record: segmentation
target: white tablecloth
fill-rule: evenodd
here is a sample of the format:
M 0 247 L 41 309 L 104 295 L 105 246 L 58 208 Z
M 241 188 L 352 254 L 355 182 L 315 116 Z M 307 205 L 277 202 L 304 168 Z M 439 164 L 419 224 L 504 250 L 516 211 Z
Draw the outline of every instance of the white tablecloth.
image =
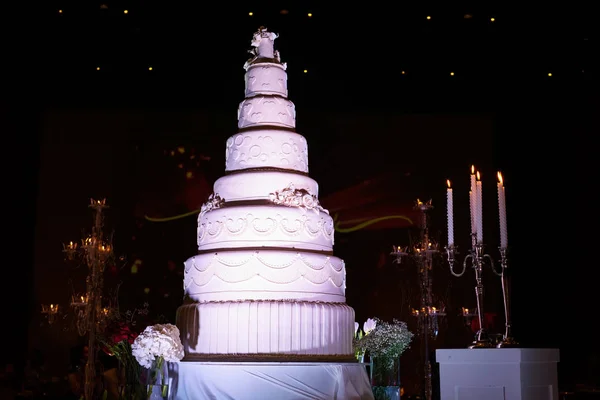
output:
M 170 399 L 201 400 L 301 400 L 309 399 L 320 400 L 373 400 L 370 382 L 363 364 L 355 363 L 307 363 L 255 362 L 182 362 L 169 364 Z

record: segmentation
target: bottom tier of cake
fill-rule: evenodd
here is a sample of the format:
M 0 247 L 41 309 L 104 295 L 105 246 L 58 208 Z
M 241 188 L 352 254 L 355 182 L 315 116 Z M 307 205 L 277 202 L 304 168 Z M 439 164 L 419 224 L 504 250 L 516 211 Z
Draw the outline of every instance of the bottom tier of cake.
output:
M 185 360 L 210 359 L 226 356 L 239 359 L 248 356 L 256 358 L 267 358 L 279 355 L 293 359 L 314 359 L 315 355 L 323 359 L 332 358 L 353 358 L 352 340 L 354 333 L 355 310 L 343 303 L 304 302 L 291 300 L 289 301 L 229 301 L 185 304 L 177 310 L 177 322 L 185 352 Z

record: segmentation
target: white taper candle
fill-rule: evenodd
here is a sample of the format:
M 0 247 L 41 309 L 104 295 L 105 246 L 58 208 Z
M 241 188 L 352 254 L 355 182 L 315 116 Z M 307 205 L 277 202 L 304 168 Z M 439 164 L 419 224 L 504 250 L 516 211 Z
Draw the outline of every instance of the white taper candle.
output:
M 453 192 L 450 181 L 447 179 L 447 213 L 448 235 L 448 246 L 450 247 L 454 245 L 454 240 L 453 217 Z
M 476 180 L 475 169 L 474 165 L 471 166 L 470 185 L 470 190 L 469 194 L 470 206 L 471 228 L 471 234 L 476 233 L 477 229 L 475 220 L 476 210 Z
M 507 248 L 507 232 L 506 211 L 505 188 L 504 189 L 502 173 L 498 172 L 498 181 L 497 185 L 498 191 L 499 216 L 500 222 L 500 248 Z
M 477 232 L 476 230 L 477 243 L 483 243 L 483 233 L 482 210 L 482 184 L 480 174 L 477 170 L 476 193 L 475 199 L 476 205 L 476 224 Z

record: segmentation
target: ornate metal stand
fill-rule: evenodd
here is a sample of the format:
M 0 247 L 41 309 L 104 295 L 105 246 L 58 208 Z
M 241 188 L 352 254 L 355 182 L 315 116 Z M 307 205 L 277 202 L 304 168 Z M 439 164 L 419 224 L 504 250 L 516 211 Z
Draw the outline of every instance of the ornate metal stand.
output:
M 475 272 L 476 285 L 475 289 L 477 305 L 477 314 L 479 325 L 479 329 L 476 335 L 476 340 L 467 348 L 489 348 L 494 347 L 489 338 L 488 333 L 484 325 L 484 314 L 483 301 L 484 289 L 482 281 L 483 268 L 486 260 L 489 264 L 493 272 L 500 277 L 502 274 L 496 271 L 493 260 L 490 255 L 485 253 L 484 249 L 485 245 L 477 242 L 476 234 L 472 234 L 472 248 L 464 259 L 462 272 L 458 273 L 454 272 L 454 265 L 456 261 L 456 256 L 458 255 L 457 246 L 447 246 L 446 250 L 451 273 L 457 277 L 463 276 L 469 263 L 470 263 Z
M 498 171 L 498 200 L 500 220 L 500 240 L 501 272 L 496 271 L 492 257 L 485 253 L 483 241 L 482 190 L 480 174 L 472 164 L 471 173 L 470 208 L 471 212 L 471 248 L 463 262 L 463 267 L 460 273 L 455 273 L 454 266 L 458 253 L 457 248 L 454 244 L 453 217 L 453 199 L 451 183 L 447 180 L 448 244 L 446 251 L 451 273 L 457 277 L 463 276 L 469 263 L 474 268 L 476 283 L 475 289 L 479 327 L 475 340 L 469 348 L 514 347 L 518 345 L 512 336 L 511 327 L 510 302 L 510 290 L 508 273 L 506 219 L 505 196 L 502 175 Z M 505 332 L 501 341 L 496 346 L 492 343 L 484 325 L 483 292 L 482 273 L 486 260 L 495 274 L 501 277 L 502 288 L 505 316 Z M 463 308 L 463 316 L 467 317 L 468 309 Z
M 84 395 L 86 400 L 92 400 L 96 378 L 96 348 L 97 334 L 104 329 L 109 309 L 102 307 L 105 266 L 113 259 L 112 244 L 110 238 L 105 238 L 103 231 L 103 210 L 108 207 L 105 199 L 96 201 L 92 199 L 89 206 L 95 211 L 92 235 L 82 240 L 82 245 L 78 248 L 77 244 L 72 242 L 64 246 L 63 251 L 70 261 L 80 257 L 88 267 L 88 274 L 86 278 L 86 291 L 85 295 L 72 296 L 71 305 L 76 313 L 77 327 L 80 335 L 88 334 L 88 357 L 85 370 L 85 382 Z
M 505 330 L 502 341 L 497 344 L 496 348 L 510 348 L 519 347 L 519 343 L 512 337 L 512 325 L 510 305 L 510 278 L 507 272 L 508 266 L 507 248 L 501 248 L 500 249 L 502 271 L 501 276 L 502 288 L 504 304 L 505 318 Z
M 422 215 L 422 227 L 420 235 L 420 243 L 412 248 L 395 246 L 392 253 L 396 258 L 394 262 L 401 263 L 403 259 L 408 257 L 414 261 L 418 269 L 420 293 L 420 309 L 412 309 L 412 315 L 417 318 L 418 324 L 418 332 L 422 338 L 424 357 L 424 375 L 425 387 L 424 391 L 425 399 L 431 400 L 433 395 L 432 384 L 432 370 L 429 352 L 429 337 L 436 338 L 439 332 L 439 325 L 440 319 L 446 315 L 445 311 L 445 307 L 437 307 L 433 306 L 432 282 L 431 273 L 434 255 L 439 253 L 437 244 L 433 243 L 430 237 L 428 228 L 429 224 L 429 218 L 428 213 L 433 207 L 430 200 L 426 204 L 417 199 L 415 209 L 420 210 Z

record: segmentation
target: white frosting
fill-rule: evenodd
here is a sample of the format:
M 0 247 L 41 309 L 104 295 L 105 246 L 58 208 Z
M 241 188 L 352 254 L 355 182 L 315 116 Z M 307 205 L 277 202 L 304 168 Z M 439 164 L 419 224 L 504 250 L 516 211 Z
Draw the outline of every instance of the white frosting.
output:
M 177 325 L 180 330 L 186 358 L 193 359 L 194 355 L 209 354 L 263 354 L 267 353 L 333 355 L 352 355 L 352 342 L 355 314 L 353 309 L 343 303 L 333 304 L 279 301 L 235 302 L 192 304 L 181 306 L 177 313 Z
M 263 95 L 254 97 L 247 98 L 240 103 L 238 110 L 238 129 L 261 125 L 268 125 L 279 126 L 289 128 L 295 128 L 295 118 L 296 116 L 294 104 L 289 100 L 280 96 Z
M 226 171 L 231 171 L 254 167 L 269 167 L 295 170 L 301 172 L 308 172 L 308 149 L 306 139 L 301 135 L 293 132 L 276 130 L 258 130 L 239 133 L 229 138 L 226 143 Z
M 287 86 L 287 74 L 284 69 L 283 65 L 274 63 L 258 63 L 250 66 L 245 75 L 245 93 L 246 97 L 251 97 L 263 94 L 273 94 L 287 97 L 288 93 Z
M 298 207 L 266 205 L 240 205 L 214 209 L 199 216 L 197 233 L 198 237 L 198 249 L 202 251 L 212 249 L 265 246 L 266 247 L 279 247 L 326 251 L 332 251 L 334 239 L 334 226 L 333 219 L 325 212 Z
M 273 40 L 278 36 L 261 27 L 252 40 L 254 58 L 246 62 L 245 89 L 246 97 L 238 107 L 238 126 L 241 132 L 228 138 L 226 148 L 226 171 L 237 172 L 221 178 L 214 183 L 214 195 L 203 205 L 198 218 L 198 246 L 202 253 L 185 261 L 184 290 L 187 299 L 193 303 L 178 308 L 177 320 L 187 358 L 205 354 L 278 354 L 352 355 L 352 340 L 354 333 L 354 310 L 345 304 L 346 272 L 343 260 L 326 254 L 332 251 L 334 236 L 334 221 L 318 202 L 318 183 L 309 177 L 284 170 L 308 173 L 308 149 L 306 139 L 295 132 L 295 106 L 287 97 L 287 76 L 284 65 L 276 63 L 280 56 L 273 48 Z M 262 171 L 243 171 L 260 167 Z M 245 200 L 251 203 L 231 203 Z
M 244 172 L 223 176 L 216 181 L 213 188 L 215 193 L 219 194 L 220 197 L 226 201 L 265 199 L 269 199 L 271 193 L 282 190 L 291 184 L 297 189 L 304 189 L 313 195 L 318 196 L 318 183 L 308 176 L 292 173 L 273 171 L 261 171 L 257 172 Z
M 188 259 L 184 264 L 184 293 L 192 300 L 200 302 L 211 301 L 254 300 L 278 300 L 287 299 L 330 302 L 345 302 L 345 266 L 343 260 L 336 257 L 319 254 L 277 250 L 262 250 L 258 251 L 240 250 L 225 251 L 226 252 L 200 254 Z

